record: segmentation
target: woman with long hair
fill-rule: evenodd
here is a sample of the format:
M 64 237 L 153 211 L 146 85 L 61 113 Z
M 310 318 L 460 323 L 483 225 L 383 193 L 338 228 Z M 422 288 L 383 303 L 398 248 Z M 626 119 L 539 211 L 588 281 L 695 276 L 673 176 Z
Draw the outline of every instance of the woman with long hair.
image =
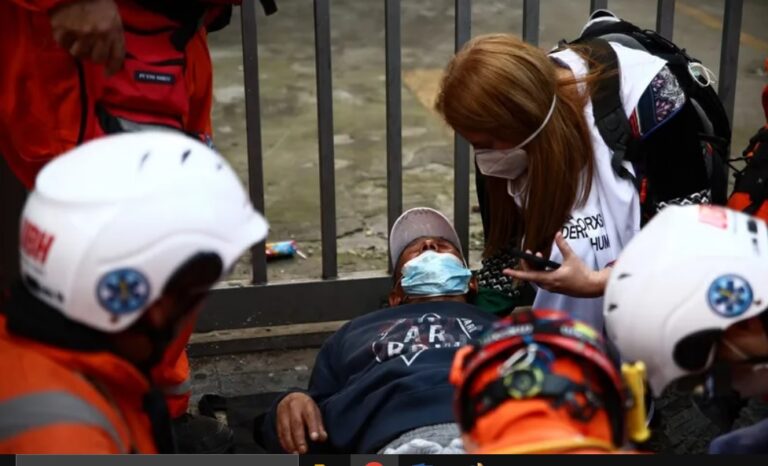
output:
M 473 146 L 480 188 L 478 192 L 484 212 L 485 258 L 511 248 L 517 248 L 561 264 L 556 270 L 534 270 L 530 262 L 520 261 L 520 268 L 503 270 L 508 277 L 533 283 L 537 289 L 533 307 L 567 310 L 576 318 L 602 329 L 602 297 L 612 264 L 622 249 L 640 228 L 641 210 L 638 191 L 632 181 L 617 174 L 611 164 L 611 151 L 601 137 L 595 123 L 590 95 L 594 85 L 612 73 L 620 73 L 620 98 L 632 126 L 634 137 L 640 138 L 664 124 L 673 117 L 685 101 L 685 95 L 663 60 L 648 53 L 610 43 L 618 58 L 619 71 L 606 69 L 589 61 L 589 50 L 586 45 L 569 45 L 549 54 L 506 33 L 475 37 L 448 63 L 435 107 L 447 123 Z M 624 168 L 633 174 L 631 164 L 625 161 Z

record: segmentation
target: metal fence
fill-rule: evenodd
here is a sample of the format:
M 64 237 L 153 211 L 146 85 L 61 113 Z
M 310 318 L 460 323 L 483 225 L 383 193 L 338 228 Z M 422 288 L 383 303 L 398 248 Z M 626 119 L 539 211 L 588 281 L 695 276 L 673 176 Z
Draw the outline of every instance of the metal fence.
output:
M 322 258 L 322 275 L 318 280 L 296 283 L 268 284 L 266 259 L 263 242 L 252 249 L 252 286 L 218 289 L 212 295 L 198 325 L 198 332 L 215 332 L 224 338 L 197 339 L 196 353 L 231 352 L 311 343 L 320 340 L 328 330 L 312 330 L 297 337 L 294 332 L 249 332 L 241 330 L 308 323 L 343 321 L 380 307 L 390 287 L 390 276 L 382 275 L 365 278 L 337 278 L 336 210 L 334 169 L 333 114 L 330 30 L 330 0 L 314 0 L 315 55 L 316 63 Z M 401 0 L 378 0 L 385 2 L 386 106 L 387 153 L 388 222 L 389 228 L 402 211 L 401 64 Z M 264 181 L 259 84 L 258 37 L 256 1 L 244 1 L 241 14 L 246 106 L 248 171 L 250 195 L 257 209 L 264 211 Z M 733 113 L 743 0 L 725 0 L 719 83 L 719 93 L 730 117 Z M 470 156 L 468 143 L 456 134 L 454 149 L 454 222 L 464 251 L 468 251 L 469 226 Z M 455 0 L 455 50 L 459 49 L 471 36 L 471 0 Z M 540 0 L 523 0 L 523 39 L 538 45 Z M 663 36 L 672 39 L 675 0 L 658 0 L 656 28 Z M 609 7 L 607 0 L 590 0 L 590 10 Z M 256 335 L 277 335 L 270 338 L 247 338 Z M 8 257 L 3 257 L 2 264 L 8 264 Z M 12 227 L 4 222 L 2 229 Z M 9 207 L 5 199 L 3 209 Z
M 389 276 L 342 279 L 337 278 L 336 211 L 335 198 L 332 90 L 330 28 L 330 0 L 314 0 L 314 8 L 321 215 L 322 275 L 320 280 L 285 284 L 267 284 L 266 260 L 262 243 L 252 250 L 253 286 L 216 290 L 198 326 L 199 332 L 345 320 L 378 308 L 390 287 Z M 401 0 L 380 0 L 385 2 L 385 20 L 388 223 L 390 227 L 402 210 L 401 69 Z M 253 2 L 244 2 L 242 16 L 246 95 L 250 194 L 256 207 L 264 210 L 264 185 L 261 141 L 256 8 Z M 727 0 L 725 4 L 719 84 L 719 93 L 730 116 L 733 112 L 743 0 Z M 469 147 L 466 141 L 456 134 L 454 150 L 454 221 L 464 251 L 468 251 L 470 162 Z M 279 337 L 267 343 L 246 338 L 225 339 L 216 344 L 208 344 L 204 352 L 235 351 L 288 345 L 292 338 Z M 455 49 L 459 50 L 471 35 L 471 0 L 455 0 Z M 540 0 L 523 0 L 523 39 L 538 45 Z M 672 40 L 675 0 L 657 0 L 656 30 Z M 590 0 L 591 11 L 608 7 L 608 0 Z M 305 345 L 312 339 L 305 334 L 294 341 Z

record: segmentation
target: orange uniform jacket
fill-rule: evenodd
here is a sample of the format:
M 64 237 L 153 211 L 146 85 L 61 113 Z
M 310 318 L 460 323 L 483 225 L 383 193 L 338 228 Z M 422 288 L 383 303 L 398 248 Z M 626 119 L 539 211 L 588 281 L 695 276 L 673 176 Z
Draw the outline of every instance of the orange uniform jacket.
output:
M 47 161 L 80 143 L 103 135 L 95 114 L 96 103 L 102 96 L 107 77 L 102 66 L 77 61 L 54 41 L 47 12 L 53 8 L 72 0 L 2 0 L 0 6 L 0 84 L 0 152 L 18 178 L 29 188 L 33 187 L 35 175 Z M 183 123 L 185 131 L 211 134 L 210 114 L 212 95 L 212 69 L 207 45 L 205 28 L 201 27 L 187 46 L 187 66 L 185 78 L 189 94 L 189 116 Z M 142 29 L 162 29 L 168 27 L 170 21 L 161 15 L 147 11 L 130 0 L 117 0 L 124 26 L 138 25 Z M 213 14 L 220 4 L 239 4 L 241 0 L 207 0 Z M 212 20 L 215 15 L 210 13 L 205 20 Z
M 33 186 L 35 176 L 45 163 L 78 144 L 103 135 L 95 113 L 96 102 L 100 99 L 107 78 L 102 66 L 77 61 L 54 41 L 47 11 L 69 0 L 1 0 L 0 6 L 0 76 L 0 152 L 14 173 L 28 189 Z M 200 28 L 187 45 L 185 79 L 189 95 L 189 115 L 184 123 L 184 131 L 211 135 L 212 67 L 204 28 Z M 163 362 L 154 372 L 155 384 L 165 389 L 172 417 L 180 416 L 187 410 L 189 397 L 189 367 L 185 347 L 193 328 L 189 328 L 170 349 Z M 140 24 L 142 28 L 163 28 L 168 20 L 157 14 L 144 10 L 129 0 L 117 0 L 124 26 Z M 211 4 L 210 21 L 215 15 L 216 4 L 239 4 L 240 0 L 210 0 L 205 2 Z
M 11 335 L 6 331 L 5 318 L 0 316 L 0 370 L 5 375 L 0 380 L 0 454 L 156 453 L 150 422 L 143 410 L 143 398 L 150 388 L 147 380 L 128 362 L 108 352 L 82 352 L 58 348 Z

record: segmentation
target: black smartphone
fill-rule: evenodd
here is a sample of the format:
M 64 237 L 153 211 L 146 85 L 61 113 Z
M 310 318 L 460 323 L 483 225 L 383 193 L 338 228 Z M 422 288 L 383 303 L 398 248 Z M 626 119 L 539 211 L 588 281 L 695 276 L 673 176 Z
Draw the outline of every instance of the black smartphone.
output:
M 561 264 L 552 261 L 535 255 L 524 252 L 518 249 L 515 249 L 510 252 L 512 256 L 526 261 L 529 266 L 535 270 L 541 271 L 558 269 L 561 265 Z

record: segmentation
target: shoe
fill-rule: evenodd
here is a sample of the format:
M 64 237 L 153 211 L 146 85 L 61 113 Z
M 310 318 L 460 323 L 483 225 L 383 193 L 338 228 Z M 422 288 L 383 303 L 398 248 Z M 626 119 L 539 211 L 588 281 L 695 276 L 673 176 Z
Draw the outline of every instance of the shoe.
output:
M 232 453 L 234 449 L 234 432 L 226 425 L 213 418 L 205 416 L 187 413 L 171 421 L 178 454 L 213 454 Z

